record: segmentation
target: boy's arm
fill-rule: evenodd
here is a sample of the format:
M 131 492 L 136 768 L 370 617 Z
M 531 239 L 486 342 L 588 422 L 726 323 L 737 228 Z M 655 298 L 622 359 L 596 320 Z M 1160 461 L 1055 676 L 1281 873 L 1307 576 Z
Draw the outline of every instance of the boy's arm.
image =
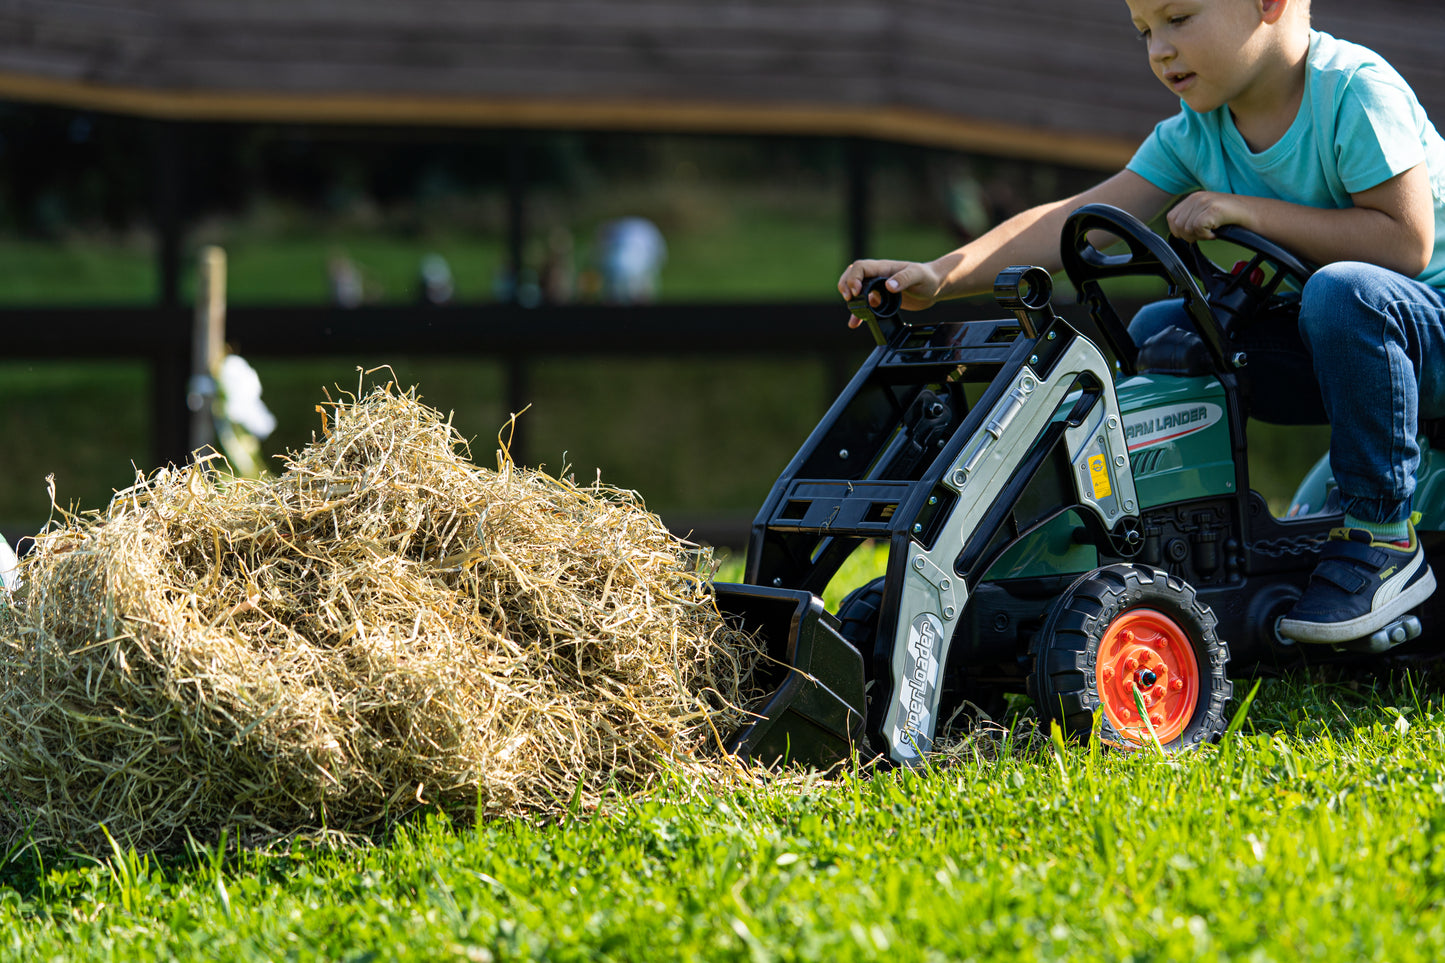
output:
M 1342 209 L 1314 208 L 1271 199 L 1199 191 L 1184 198 L 1167 215 L 1171 232 L 1187 241 L 1211 238 L 1215 228 L 1232 223 L 1254 231 L 1307 259 L 1322 264 L 1344 260 L 1364 261 L 1388 268 L 1410 277 L 1418 276 L 1430 262 L 1434 244 L 1434 211 L 1427 167 L 1422 163 L 1368 190 L 1351 195 L 1355 206 Z
M 1077 208 L 1087 203 L 1105 203 L 1117 206 L 1148 222 L 1160 213 L 1170 200 L 1170 195 L 1132 171 L 1124 170 L 1098 185 L 1069 198 L 1035 207 L 1012 217 L 971 242 L 932 261 L 924 262 L 867 259 L 852 262 L 839 278 L 838 289 L 845 300 L 856 297 L 867 277 L 888 276 L 888 289 L 903 292 L 902 308 L 921 311 L 939 300 L 989 292 L 999 272 L 1013 264 L 1034 264 L 1053 272 L 1061 269 L 1060 236 L 1065 219 Z M 853 317 L 850 327 L 862 323 Z

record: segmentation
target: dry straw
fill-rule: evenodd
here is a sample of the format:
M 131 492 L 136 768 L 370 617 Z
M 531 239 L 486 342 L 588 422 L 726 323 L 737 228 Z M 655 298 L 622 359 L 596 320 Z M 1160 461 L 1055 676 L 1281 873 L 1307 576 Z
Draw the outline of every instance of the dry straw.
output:
M 200 465 L 160 471 L 117 496 L 100 516 L 66 517 L 39 538 L 11 607 L 0 606 L 0 836 L 105 853 L 104 832 L 144 850 L 218 839 L 224 829 L 257 840 L 317 831 L 368 832 L 424 805 L 461 817 L 551 812 L 646 788 L 669 766 L 718 775 L 717 736 L 740 724 L 758 644 L 724 624 L 691 547 L 670 534 L 631 493 L 574 483 L 512 465 L 501 451 L 497 472 L 475 467 L 449 420 L 390 386 L 322 408 L 323 437 L 288 458 L 281 476 L 263 481 L 234 479 Z

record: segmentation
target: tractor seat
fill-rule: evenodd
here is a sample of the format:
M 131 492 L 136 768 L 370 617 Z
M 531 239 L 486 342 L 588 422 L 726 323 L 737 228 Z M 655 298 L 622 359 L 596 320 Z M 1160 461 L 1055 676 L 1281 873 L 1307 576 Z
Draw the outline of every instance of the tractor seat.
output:
M 1212 370 L 1211 356 L 1200 335 L 1177 326 L 1170 325 L 1153 333 L 1140 345 L 1136 365 L 1137 371 L 1186 376 L 1208 375 Z
M 1206 375 L 1212 372 L 1211 358 L 1207 347 L 1194 328 L 1180 298 L 1148 303 L 1140 308 L 1129 323 L 1128 333 L 1138 347 L 1136 362 L 1136 371 L 1186 376 Z

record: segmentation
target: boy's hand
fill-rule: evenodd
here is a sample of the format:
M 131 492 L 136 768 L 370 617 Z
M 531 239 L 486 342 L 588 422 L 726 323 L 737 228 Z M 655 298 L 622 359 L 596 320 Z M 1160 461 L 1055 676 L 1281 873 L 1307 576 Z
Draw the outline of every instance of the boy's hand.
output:
M 1171 233 L 1185 241 L 1194 242 L 1213 238 L 1216 228 L 1232 224 L 1250 229 L 1248 203 L 1237 195 L 1213 192 L 1199 191 L 1185 197 L 1168 212 L 1167 219 Z
M 855 298 L 861 293 L 863 282 L 870 277 L 887 277 L 886 288 L 902 293 L 901 307 L 905 310 L 915 311 L 925 309 L 935 304 L 941 283 L 932 265 L 914 262 L 883 260 L 861 260 L 851 263 L 839 278 L 838 289 L 845 301 Z M 870 304 L 876 308 L 882 299 L 875 290 L 870 296 Z M 853 315 L 849 321 L 849 328 L 855 328 L 864 322 Z

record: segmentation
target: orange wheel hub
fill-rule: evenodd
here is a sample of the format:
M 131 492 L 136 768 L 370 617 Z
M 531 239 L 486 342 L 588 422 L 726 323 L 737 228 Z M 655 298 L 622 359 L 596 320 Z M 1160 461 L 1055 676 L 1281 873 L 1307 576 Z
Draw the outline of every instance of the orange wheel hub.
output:
M 1160 743 L 1165 745 L 1181 735 L 1195 714 L 1200 692 L 1200 672 L 1189 636 L 1169 617 L 1150 608 L 1130 610 L 1111 623 L 1100 643 L 1096 665 L 1096 688 L 1106 715 L 1118 733 L 1134 743 L 1145 743 L 1149 733 L 1139 715 L 1134 694 L 1136 687 L 1142 698 L 1146 713 Z

